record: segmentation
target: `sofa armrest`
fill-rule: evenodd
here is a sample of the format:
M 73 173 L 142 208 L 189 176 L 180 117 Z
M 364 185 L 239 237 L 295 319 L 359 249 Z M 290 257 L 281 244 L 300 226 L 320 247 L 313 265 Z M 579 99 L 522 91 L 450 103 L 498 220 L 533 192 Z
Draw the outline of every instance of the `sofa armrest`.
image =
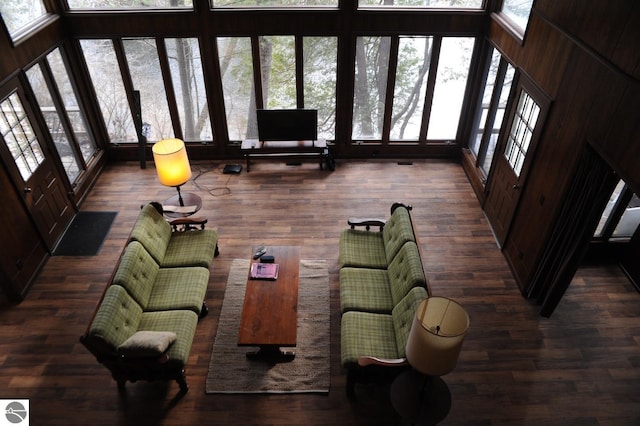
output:
M 370 365 L 374 365 L 386 367 L 397 367 L 409 365 L 406 358 L 390 359 L 385 359 L 369 356 L 360 356 L 357 362 L 360 367 L 365 367 Z
M 378 226 L 380 231 L 382 231 L 384 226 L 386 222 L 382 219 L 372 218 L 349 218 L 347 222 L 351 229 L 355 229 L 356 226 L 364 226 L 366 230 L 370 230 L 370 227 L 374 226 Z

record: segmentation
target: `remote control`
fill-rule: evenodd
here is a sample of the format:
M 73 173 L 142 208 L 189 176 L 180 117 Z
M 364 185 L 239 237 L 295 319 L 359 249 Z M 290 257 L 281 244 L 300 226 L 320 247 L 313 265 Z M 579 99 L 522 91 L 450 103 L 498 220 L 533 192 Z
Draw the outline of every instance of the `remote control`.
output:
M 266 253 L 267 250 L 266 249 L 264 246 L 260 246 L 255 252 L 253 258 L 254 260 L 259 258 Z

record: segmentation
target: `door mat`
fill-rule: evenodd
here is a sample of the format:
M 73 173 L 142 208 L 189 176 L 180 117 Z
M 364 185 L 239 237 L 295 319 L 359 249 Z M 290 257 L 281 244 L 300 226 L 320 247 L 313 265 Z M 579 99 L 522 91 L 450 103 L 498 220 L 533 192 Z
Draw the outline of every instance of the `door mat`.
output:
M 80 211 L 75 216 L 65 232 L 65 233 L 53 252 L 53 256 L 94 256 L 98 254 L 117 214 L 117 212 L 106 212 Z

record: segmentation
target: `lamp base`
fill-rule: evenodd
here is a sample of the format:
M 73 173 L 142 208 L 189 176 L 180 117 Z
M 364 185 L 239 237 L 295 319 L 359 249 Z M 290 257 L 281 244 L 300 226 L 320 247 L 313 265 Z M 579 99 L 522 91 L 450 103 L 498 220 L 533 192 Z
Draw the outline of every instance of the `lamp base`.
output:
M 391 385 L 390 396 L 393 407 L 402 417 L 416 425 L 434 425 L 445 419 L 449 413 L 452 401 L 450 391 L 446 383 L 439 376 L 425 376 L 412 368 L 400 374 Z

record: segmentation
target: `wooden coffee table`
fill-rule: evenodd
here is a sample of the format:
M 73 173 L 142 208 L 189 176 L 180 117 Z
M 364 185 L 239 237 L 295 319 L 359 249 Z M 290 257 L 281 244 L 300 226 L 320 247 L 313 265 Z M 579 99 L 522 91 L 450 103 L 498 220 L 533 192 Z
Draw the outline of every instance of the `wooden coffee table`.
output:
M 246 353 L 249 358 L 266 359 L 277 361 L 287 361 L 295 358 L 295 352 L 280 349 L 284 347 L 295 347 L 297 338 L 297 315 L 299 272 L 299 246 L 267 246 L 267 255 L 272 255 L 279 266 L 278 276 L 276 280 L 260 280 L 252 279 L 248 276 L 238 338 L 238 346 L 257 346 L 259 350 Z M 257 246 L 252 249 L 251 257 L 255 251 Z M 252 259 L 251 263 L 260 262 Z

